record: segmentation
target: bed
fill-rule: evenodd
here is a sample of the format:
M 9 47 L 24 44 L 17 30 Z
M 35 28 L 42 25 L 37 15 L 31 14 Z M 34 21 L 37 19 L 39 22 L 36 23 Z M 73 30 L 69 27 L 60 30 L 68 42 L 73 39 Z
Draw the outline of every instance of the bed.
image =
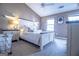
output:
M 42 51 L 43 49 L 43 47 L 47 44 L 53 41 L 54 39 L 54 32 L 50 31 L 44 31 L 40 32 L 25 32 L 20 35 L 20 36 L 22 39 L 35 44 L 41 47 L 40 48 Z

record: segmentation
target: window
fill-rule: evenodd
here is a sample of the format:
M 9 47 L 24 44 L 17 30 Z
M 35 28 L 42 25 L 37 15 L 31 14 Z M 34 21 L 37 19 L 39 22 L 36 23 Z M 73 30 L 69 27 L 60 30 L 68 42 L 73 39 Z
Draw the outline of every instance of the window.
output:
M 79 16 L 71 16 L 73 17 L 68 17 L 69 22 L 70 21 L 74 21 L 79 20 Z
M 54 19 L 52 20 L 47 20 L 47 30 L 50 31 L 54 31 Z

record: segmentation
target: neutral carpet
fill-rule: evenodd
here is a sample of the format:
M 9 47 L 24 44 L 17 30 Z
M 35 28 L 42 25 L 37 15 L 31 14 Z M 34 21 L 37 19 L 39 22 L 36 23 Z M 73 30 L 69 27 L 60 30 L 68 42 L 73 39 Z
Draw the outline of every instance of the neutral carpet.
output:
M 27 56 L 36 52 L 39 51 L 39 47 L 37 47 L 34 45 L 27 42 L 21 41 L 17 41 L 19 42 L 15 42 L 13 43 L 12 52 L 13 50 L 12 56 Z
M 53 43 L 49 43 L 49 44 L 45 46 L 44 50 L 40 51 L 31 55 L 35 56 L 66 56 L 67 54 L 66 44 L 66 40 L 56 39 L 55 39 Z
M 17 42 L 14 42 L 12 48 L 12 52 L 13 52 L 11 56 L 66 56 L 66 42 L 67 44 L 66 40 L 58 39 L 54 39 L 54 42 L 52 42 L 46 45 L 42 51 L 40 51 L 39 47 L 36 46 L 27 42 L 21 41 L 21 40 Z

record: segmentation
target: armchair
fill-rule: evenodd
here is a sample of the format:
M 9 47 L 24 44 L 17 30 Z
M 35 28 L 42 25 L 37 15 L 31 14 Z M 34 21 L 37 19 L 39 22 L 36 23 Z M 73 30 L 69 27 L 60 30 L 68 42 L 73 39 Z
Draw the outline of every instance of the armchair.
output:
M 12 52 L 11 47 L 12 49 L 12 40 L 13 34 L 8 33 L 6 34 L 0 34 L 0 53 L 6 53 L 7 52 L 8 53 Z

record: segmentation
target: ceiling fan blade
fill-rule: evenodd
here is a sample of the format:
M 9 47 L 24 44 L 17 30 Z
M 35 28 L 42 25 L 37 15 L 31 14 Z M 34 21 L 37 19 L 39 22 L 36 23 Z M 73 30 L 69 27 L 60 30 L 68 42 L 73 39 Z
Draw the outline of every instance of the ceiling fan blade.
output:
M 41 3 L 42 8 L 43 7 L 51 5 L 54 5 L 56 3 Z

